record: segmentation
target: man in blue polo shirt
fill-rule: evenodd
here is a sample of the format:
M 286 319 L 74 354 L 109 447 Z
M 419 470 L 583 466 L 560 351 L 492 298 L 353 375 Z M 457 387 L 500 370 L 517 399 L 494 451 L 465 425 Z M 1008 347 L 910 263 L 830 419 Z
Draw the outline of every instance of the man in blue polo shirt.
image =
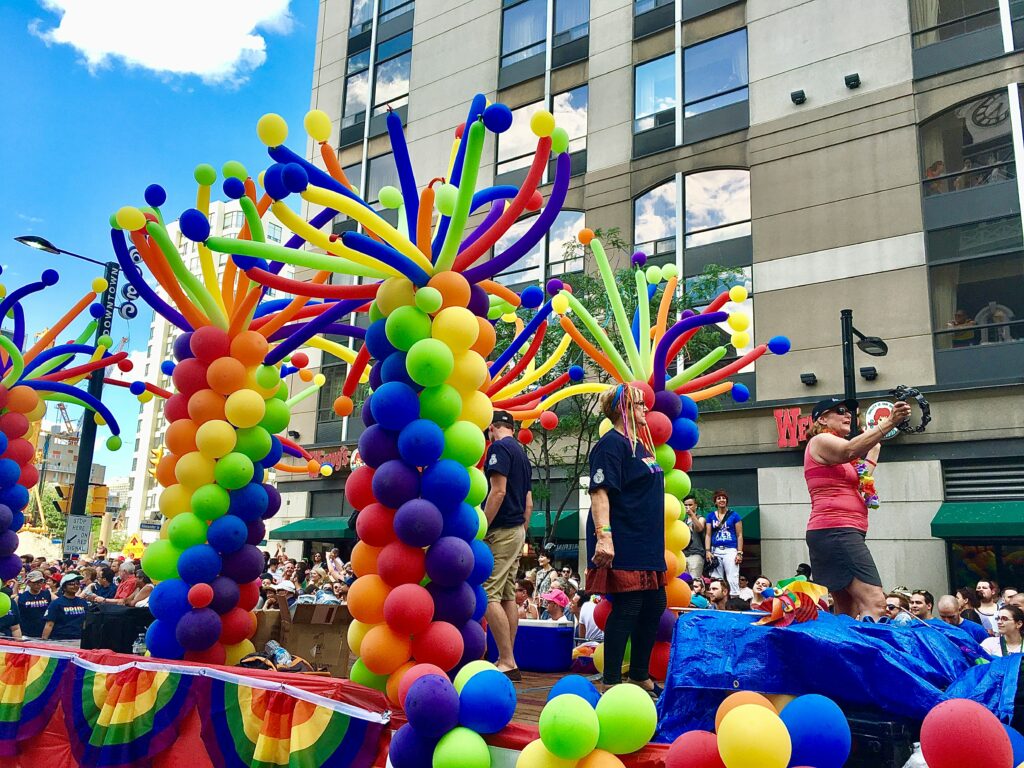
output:
M 937 606 L 939 620 L 962 630 L 972 637 L 979 644 L 989 637 L 986 629 L 977 623 L 963 618 L 960 613 L 959 602 L 955 596 L 945 595 L 939 598 Z
M 41 636 L 43 631 L 46 612 L 52 599 L 49 591 L 44 588 L 46 577 L 38 570 L 30 571 L 26 578 L 27 589 L 19 594 L 17 602 L 20 615 L 20 623 L 23 634 L 28 637 L 37 638 Z
M 76 573 L 71 573 L 62 577 L 60 584 L 61 594 L 50 604 L 45 617 L 46 621 L 41 637 L 45 640 L 81 640 L 84 621 L 88 604 L 85 600 L 77 596 L 82 576 Z

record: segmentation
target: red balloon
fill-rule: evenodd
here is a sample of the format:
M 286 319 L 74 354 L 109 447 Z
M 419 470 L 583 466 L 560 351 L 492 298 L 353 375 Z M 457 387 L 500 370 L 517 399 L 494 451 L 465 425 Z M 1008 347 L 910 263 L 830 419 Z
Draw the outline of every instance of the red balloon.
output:
M 0 385 L 0 411 L 4 408 L 7 402 L 8 398 L 8 394 L 9 390 L 6 386 Z
M 699 730 L 686 732 L 678 737 L 671 745 L 668 751 L 665 764 L 666 768 L 726 768 L 718 750 L 717 737 L 714 733 Z
M 539 421 L 544 429 L 550 430 L 556 428 L 559 420 L 557 415 L 552 411 L 545 411 L 540 414 Z
M 221 616 L 222 627 L 219 642 L 225 646 L 234 645 L 252 636 L 256 628 L 256 617 L 252 612 L 236 607 Z
M 412 667 L 405 672 L 400 681 L 398 691 L 398 699 L 400 706 L 404 707 L 404 702 L 410 688 L 415 681 L 426 675 L 435 674 L 443 677 L 447 677 L 446 672 L 433 664 L 421 663 Z
M 180 393 L 176 393 L 166 400 L 164 407 L 164 415 L 167 420 L 171 422 L 189 418 L 188 407 L 187 409 L 188 399 L 186 395 Z
M 651 654 L 649 664 L 649 671 L 652 678 L 656 680 L 662 681 L 666 679 L 667 675 L 671 645 L 669 642 L 656 642 Z
M 655 396 L 652 386 L 646 382 L 640 381 L 634 381 L 629 384 L 634 387 L 639 388 L 644 393 L 644 401 L 648 409 L 654 408 Z
M 236 607 L 246 611 L 252 611 L 256 607 L 260 596 L 261 582 L 260 578 L 253 581 L 239 585 L 239 590 L 240 596 Z
M 422 632 L 428 628 L 433 617 L 434 603 L 431 594 L 419 584 L 407 583 L 394 588 L 384 601 L 384 621 L 398 634 L 412 635 Z
M 3 454 L 3 457 L 11 459 L 20 465 L 32 464 L 35 452 L 31 442 L 21 438 L 9 441 L 7 449 Z
M 612 609 L 612 602 L 606 598 L 597 603 L 594 613 L 594 621 L 598 628 L 603 632 L 605 629 L 607 621 Z
M 33 487 L 38 483 L 39 477 L 39 472 L 33 464 L 29 463 L 22 466 L 22 472 L 17 483 L 27 488 Z
M 172 377 L 175 388 L 186 396 L 190 396 L 199 390 L 207 388 L 207 365 L 196 358 L 189 358 L 177 364 L 174 369 Z
M 675 455 L 676 457 L 674 468 L 688 473 L 692 468 L 693 464 L 693 459 L 692 454 L 688 451 L 677 451 Z
M 230 356 L 230 340 L 226 331 L 215 326 L 204 326 L 194 331 L 190 339 L 190 345 L 193 355 L 201 361 L 208 364 L 221 357 Z M 178 367 L 183 364 L 179 362 Z
M 941 703 L 931 710 L 922 723 L 920 740 L 922 753 L 929 768 L 961 768 L 968 765 L 1013 768 L 1013 752 L 1009 737 L 999 720 L 988 710 L 978 703 L 964 699 L 953 699 Z
M 309 359 L 307 354 L 303 352 L 299 352 L 291 355 L 290 364 L 298 368 L 305 368 L 309 363 Z
M 396 587 L 403 584 L 418 584 L 422 581 L 425 574 L 425 553 L 423 549 L 407 545 L 399 541 L 394 541 L 383 548 L 378 556 L 377 567 L 378 573 L 386 584 L 392 587 Z
M 446 672 L 454 668 L 460 661 L 464 652 L 464 642 L 461 634 L 457 628 L 446 622 L 432 622 L 426 630 L 414 636 L 412 642 L 413 658 L 419 663 L 434 664 Z
M 518 431 L 517 439 L 524 445 L 528 445 L 532 442 L 534 438 L 533 434 L 531 430 L 523 428 Z
M 362 510 L 376 501 L 372 488 L 372 480 L 375 470 L 366 464 L 352 472 L 345 483 L 345 492 L 347 501 L 355 510 Z
M 188 661 L 211 665 L 224 665 L 226 660 L 226 650 L 224 645 L 220 643 L 216 643 L 209 648 L 203 651 L 186 651 L 184 658 Z
M 29 426 L 28 419 L 23 414 L 14 412 L 9 412 L 0 416 L 0 430 L 7 436 L 9 440 L 24 436 L 28 430 Z
M 540 209 L 543 204 L 543 195 L 538 191 L 534 191 L 526 205 L 527 210 L 532 211 L 536 211 Z
M 653 441 L 656 446 L 665 444 L 671 435 L 672 431 L 672 422 L 665 414 L 655 411 L 649 411 L 646 418 L 647 424 L 650 430 Z
M 195 608 L 205 608 L 211 603 L 214 596 L 213 588 L 208 584 L 200 583 L 190 587 L 188 594 L 188 602 Z
M 384 547 L 397 539 L 393 526 L 395 512 L 382 504 L 374 502 L 362 509 L 356 519 L 356 531 L 360 540 L 373 547 Z

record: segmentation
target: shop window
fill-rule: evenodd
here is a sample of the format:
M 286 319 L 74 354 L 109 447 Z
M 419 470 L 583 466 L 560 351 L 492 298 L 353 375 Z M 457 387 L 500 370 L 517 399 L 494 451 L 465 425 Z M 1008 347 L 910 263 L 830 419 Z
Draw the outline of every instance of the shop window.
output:
M 540 54 L 544 54 L 547 36 L 546 28 L 547 8 L 546 0 L 525 0 L 514 5 L 507 3 L 503 11 L 502 22 L 501 67 L 506 67 Z
M 741 30 L 686 48 L 683 53 L 684 89 L 684 116 L 688 118 L 748 100 L 747 38 L 746 29 Z
M 1000 585 L 1015 586 L 1024 583 L 1024 540 L 1012 539 L 1001 539 L 996 543 L 966 541 L 952 541 L 949 546 L 951 585 L 953 590 L 966 586 L 973 588 L 980 581 L 994 581 Z
M 1000 25 L 998 0 L 910 0 L 910 7 L 913 47 L 918 48 L 965 35 L 969 33 Z
M 937 349 L 950 349 L 1020 342 L 1024 337 L 1024 258 L 1018 253 L 982 258 L 970 259 L 930 267 L 930 288 L 936 344 Z
M 513 109 L 513 120 L 510 128 L 497 136 L 497 158 L 496 175 L 500 176 L 507 173 L 530 167 L 536 148 L 537 139 L 530 128 L 530 121 L 533 115 L 544 108 L 544 101 L 539 101 Z
M 676 97 L 675 92 L 675 58 L 673 53 L 663 57 L 638 65 L 635 71 L 634 134 L 642 132 L 675 122 Z
M 1011 129 L 1010 111 L 1007 90 L 1000 90 L 952 108 L 927 121 L 920 128 L 921 168 L 924 197 L 929 197 L 1013 180 L 1016 175 Z

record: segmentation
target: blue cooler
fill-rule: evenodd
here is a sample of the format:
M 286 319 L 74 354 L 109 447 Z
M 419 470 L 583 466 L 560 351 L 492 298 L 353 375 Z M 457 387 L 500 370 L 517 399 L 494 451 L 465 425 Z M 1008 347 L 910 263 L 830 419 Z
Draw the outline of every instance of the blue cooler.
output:
M 524 671 L 535 672 L 564 672 L 569 670 L 572 664 L 572 655 L 574 648 L 574 634 L 575 626 L 571 624 L 559 624 L 550 621 L 521 619 L 519 625 L 514 646 L 514 654 L 518 668 Z M 487 659 L 493 662 L 497 659 L 498 653 L 492 634 L 488 628 L 487 637 Z

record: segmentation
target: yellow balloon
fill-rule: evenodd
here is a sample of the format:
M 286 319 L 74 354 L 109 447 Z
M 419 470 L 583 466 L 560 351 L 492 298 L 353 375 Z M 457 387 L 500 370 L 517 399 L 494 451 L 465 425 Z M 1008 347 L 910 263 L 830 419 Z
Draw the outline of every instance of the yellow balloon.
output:
M 515 768 L 576 768 L 578 761 L 561 758 L 553 754 L 548 750 L 539 738 L 528 744 L 519 755 L 515 764 Z
M 260 395 L 263 400 L 268 400 L 276 394 L 280 381 L 277 381 L 273 386 L 268 388 L 260 385 L 256 375 L 259 366 L 255 366 L 247 370 L 245 382 L 246 389 L 252 390 Z
M 673 521 L 681 519 L 683 511 L 680 501 L 673 495 L 667 493 L 664 494 L 665 512 L 665 517 L 667 521 Z
M 561 294 L 559 294 L 552 298 L 551 305 L 554 312 L 560 315 L 566 314 L 569 309 L 569 298 Z
M 180 456 L 174 468 L 175 476 L 179 483 L 192 491 L 201 486 L 214 482 L 214 473 L 215 461 L 205 456 L 198 451 L 193 451 Z
M 551 135 L 555 128 L 555 120 L 553 115 L 548 110 L 539 110 L 532 115 L 530 122 L 531 131 L 538 137 L 547 137 Z
M 404 277 L 391 277 L 381 283 L 377 293 L 376 302 L 377 306 L 385 316 L 389 315 L 397 308 L 414 304 L 414 287 L 411 281 Z
M 685 523 L 677 519 L 666 530 L 666 540 L 665 544 L 667 549 L 674 551 L 684 550 L 689 545 L 691 537 L 690 529 Z
M 172 518 L 181 513 L 190 511 L 191 506 L 190 504 L 192 492 L 189 488 L 179 483 L 165 488 L 161 493 L 158 502 L 158 507 L 162 515 L 167 518 Z
M 96 277 L 91 282 L 91 290 L 96 293 L 101 293 L 105 291 L 108 285 L 107 280 L 101 277 Z
M 672 552 L 666 550 L 666 563 L 668 566 L 668 573 L 670 578 L 674 579 L 681 575 L 686 569 L 686 558 L 684 554 L 678 551 Z
M 736 303 L 743 303 L 748 297 L 748 291 L 744 286 L 738 285 L 732 287 L 729 291 L 729 296 L 730 300 Z
M 115 219 L 118 225 L 124 229 L 130 231 L 135 231 L 143 229 L 146 224 L 146 219 L 142 211 L 133 206 L 124 206 L 117 211 L 115 215 Z
M 788 730 L 778 715 L 765 707 L 754 704 L 745 704 L 735 708 L 725 715 L 718 729 L 718 745 L 721 758 L 729 768 L 787 768 L 792 754 L 792 745 Z
M 248 638 L 236 644 L 225 647 L 226 655 L 225 664 L 229 666 L 237 665 L 244 657 L 255 652 L 255 646 Z
M 731 342 L 735 349 L 739 350 L 747 347 L 750 343 L 750 335 L 746 332 L 739 332 L 732 335 Z
M 479 390 L 488 377 L 488 371 L 486 362 L 478 353 L 470 350 L 454 354 L 454 368 L 447 382 L 465 396 L 466 393 Z
M 613 425 L 611 421 L 607 418 L 603 418 L 599 425 L 599 436 L 602 436 L 612 429 Z
M 26 418 L 31 422 L 37 422 L 42 420 L 45 415 L 47 406 L 45 401 L 40 400 L 34 409 L 25 414 Z
M 466 394 L 462 398 L 463 404 L 460 419 L 471 423 L 483 430 L 490 426 L 493 416 L 493 406 L 490 398 L 483 391 L 475 390 Z
M 347 631 L 347 640 L 351 651 L 354 655 L 359 656 L 360 652 L 361 643 L 366 634 L 375 626 L 353 619 L 351 622 Z
M 603 674 L 605 666 L 604 654 L 605 652 L 605 644 L 602 642 L 596 647 L 592 657 L 596 669 Z M 627 651 L 624 657 L 622 667 L 622 673 L 626 675 L 629 664 L 629 649 L 627 646 Z
M 225 415 L 230 423 L 239 428 L 246 428 L 256 426 L 263 418 L 265 414 L 265 402 L 263 397 L 256 391 L 249 389 L 244 389 L 233 393 L 226 398 L 225 405 Z
M 318 110 L 310 110 L 306 115 L 304 119 L 304 127 L 308 134 L 314 141 L 321 142 L 325 142 L 329 140 L 331 132 L 331 122 L 330 118 L 324 111 Z
M 212 459 L 219 459 L 234 450 L 237 438 L 236 431 L 228 422 L 221 420 L 212 420 L 202 424 L 197 430 L 195 439 L 198 450 L 205 456 Z
M 159 534 L 159 538 L 163 540 L 169 539 L 169 520 L 165 520 L 161 525 L 161 528 Z
M 476 342 L 479 335 L 480 326 L 476 316 L 468 308 L 452 306 L 441 310 L 434 318 L 431 329 L 432 337 L 443 342 L 455 352 L 467 350 Z
M 735 331 L 740 332 L 745 331 L 749 328 L 750 322 L 750 318 L 746 313 L 740 312 L 733 312 L 727 319 L 727 324 Z
M 275 147 L 283 145 L 288 136 L 288 127 L 286 122 L 280 115 L 273 113 L 266 113 L 258 120 L 257 127 L 257 134 L 261 142 L 270 147 Z

